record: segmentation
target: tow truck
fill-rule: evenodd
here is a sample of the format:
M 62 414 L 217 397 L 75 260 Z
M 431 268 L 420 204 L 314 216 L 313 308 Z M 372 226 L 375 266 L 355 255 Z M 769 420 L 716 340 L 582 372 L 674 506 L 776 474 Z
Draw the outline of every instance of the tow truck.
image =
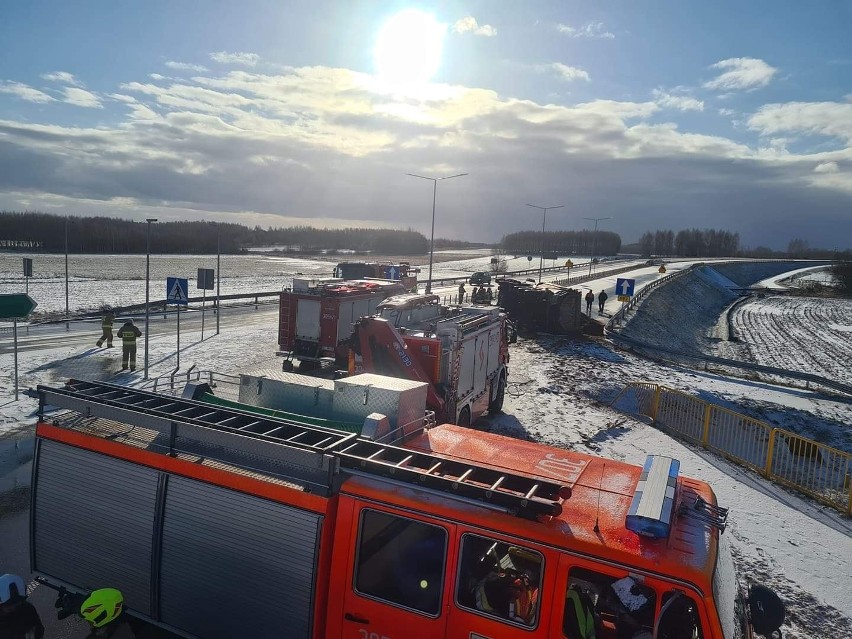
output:
M 350 391 L 316 392 L 317 405 L 309 401 L 318 379 L 273 371 L 239 379 L 240 396 L 230 406 L 210 400 L 221 386 L 190 384 L 180 396 L 84 380 L 70 380 L 63 386 L 39 386 L 30 529 L 30 567 L 44 584 L 78 593 L 107 585 L 122 590 L 129 614 L 188 638 L 393 639 L 578 639 L 575 628 L 593 618 L 603 639 L 622 637 L 733 639 L 774 632 L 783 623 L 783 604 L 767 589 L 753 586 L 746 597 L 735 574 L 725 527 L 728 514 L 706 483 L 680 475 L 676 459 L 650 455 L 642 467 L 447 424 L 433 425 L 427 418 L 393 429 L 374 411 L 355 432 L 315 422 L 322 404 Z M 275 385 L 294 385 L 315 416 L 310 421 L 244 402 Z M 386 393 L 403 381 L 408 398 L 426 398 L 421 383 L 388 379 Z M 351 395 L 370 404 L 375 378 Z M 346 401 L 340 407 L 351 417 L 372 407 Z
M 428 384 L 427 406 L 438 415 L 438 420 L 469 426 L 487 412 L 496 413 L 502 409 L 508 376 L 508 330 L 505 314 L 497 307 L 470 305 L 442 306 L 439 296 L 410 294 L 388 298 L 378 305 L 376 315 L 364 317 L 357 322 L 353 336 L 349 372 L 363 371 L 412 379 Z

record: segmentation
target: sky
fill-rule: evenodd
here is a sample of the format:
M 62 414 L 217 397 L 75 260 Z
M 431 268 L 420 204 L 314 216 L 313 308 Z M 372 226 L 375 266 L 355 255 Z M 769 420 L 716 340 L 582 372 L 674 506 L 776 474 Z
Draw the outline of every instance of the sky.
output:
M 547 212 L 547 230 L 577 230 L 598 225 L 632 242 L 649 229 L 717 228 L 740 233 L 741 246 L 783 249 L 797 237 L 814 247 L 844 249 L 852 246 L 852 11 L 849 0 L 733 2 L 592 1 L 290 2 L 271 0 L 179 2 L 4 2 L 0 17 L 0 210 L 36 210 L 64 215 L 105 215 L 134 219 L 234 221 L 263 227 L 296 225 L 409 227 L 430 235 L 434 183 L 407 174 L 436 177 L 468 174 L 436 185 L 435 236 L 491 242 L 510 232 L 542 228 L 542 212 L 526 205 L 565 207 Z

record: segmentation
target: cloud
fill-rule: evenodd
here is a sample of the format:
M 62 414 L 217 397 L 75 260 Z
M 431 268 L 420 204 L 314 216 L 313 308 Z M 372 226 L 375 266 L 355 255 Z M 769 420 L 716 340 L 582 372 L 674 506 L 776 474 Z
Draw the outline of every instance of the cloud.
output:
M 656 88 L 653 92 L 654 100 L 661 108 L 673 109 L 683 111 L 704 111 L 704 102 L 691 97 L 682 95 L 675 95 Z
M 819 163 L 814 169 L 814 173 L 836 173 L 840 170 L 837 162 L 832 162 Z
M 643 102 L 596 100 L 574 105 L 546 104 L 504 96 L 495 91 L 452 85 L 428 85 L 410 88 L 388 87 L 369 74 L 317 66 L 260 73 L 242 68 L 156 83 L 142 76 L 103 95 L 124 104 L 111 123 L 88 127 L 0 119 L 0 209 L 15 209 L 24 198 L 39 206 L 125 217 L 141 216 L 152 210 L 250 223 L 261 219 L 264 226 L 332 220 L 341 225 L 369 220 L 373 224 L 430 231 L 431 194 L 404 173 L 469 172 L 470 178 L 448 182 L 439 199 L 435 233 L 494 242 L 507 232 L 528 228 L 528 218 L 520 212 L 527 193 L 550 192 L 557 200 L 570 195 L 571 206 L 559 217 L 565 229 L 576 228 L 583 215 L 609 216 L 626 242 L 648 229 L 721 227 L 741 234 L 744 244 L 785 247 L 790 237 L 802 237 L 815 246 L 834 246 L 837 237 L 852 237 L 852 170 L 852 145 L 819 153 L 798 153 L 788 150 L 783 127 L 842 127 L 844 103 L 817 103 L 809 109 L 781 103 L 752 116 L 769 137 L 758 147 L 649 120 L 652 115 L 678 115 L 654 99 Z M 652 97 L 688 98 L 673 87 Z
M 546 65 L 539 65 L 535 68 L 542 73 L 547 71 L 555 73 L 559 79 L 566 81 L 581 80 L 590 81 L 590 75 L 584 70 L 579 68 L 566 65 L 558 62 L 554 62 Z
M 66 87 L 63 91 L 65 96 L 63 102 L 77 106 L 87 108 L 104 108 L 99 98 L 93 93 L 80 88 Z
M 174 61 L 168 61 L 164 64 L 171 69 L 189 71 L 203 73 L 209 71 L 206 67 L 197 64 Z
M 72 73 L 61 71 L 56 72 L 41 74 L 41 78 L 48 81 L 52 81 L 75 86 L 82 86 L 82 84 Z
M 470 16 L 466 16 L 456 21 L 452 26 L 452 31 L 459 34 L 470 33 L 481 36 L 492 37 L 497 35 L 497 30 L 492 26 L 487 24 L 479 25 L 474 17 Z
M 721 90 L 754 89 L 768 85 L 778 70 L 762 60 L 753 58 L 729 58 L 713 64 L 711 68 L 723 70 L 723 72 L 714 79 L 704 83 L 703 87 L 708 89 Z
M 5 93 L 13 95 L 23 100 L 36 103 L 46 103 L 55 101 L 55 99 L 46 93 L 22 83 L 9 81 L 11 82 L 0 83 L 0 93 Z
M 615 35 L 607 30 L 602 22 L 592 22 L 577 28 L 562 23 L 558 23 L 554 26 L 558 32 L 569 36 L 575 38 L 606 39 L 614 39 Z
M 792 132 L 802 134 L 826 136 L 844 141 L 848 144 L 852 144 L 852 103 L 826 102 L 792 102 L 781 104 L 770 104 L 762 106 L 748 121 L 749 128 L 759 131 L 763 136 L 782 132 Z
M 223 51 L 218 51 L 220 52 L 211 53 L 210 58 L 215 61 L 222 64 L 229 64 L 253 67 L 259 62 L 259 57 L 256 53 L 236 52 L 231 53 Z

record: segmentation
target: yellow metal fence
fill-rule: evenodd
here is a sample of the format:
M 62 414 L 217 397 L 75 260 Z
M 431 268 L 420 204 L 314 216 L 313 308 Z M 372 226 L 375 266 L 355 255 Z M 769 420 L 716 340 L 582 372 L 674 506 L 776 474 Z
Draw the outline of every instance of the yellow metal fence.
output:
M 768 478 L 795 488 L 852 517 L 852 454 L 825 445 L 682 392 L 655 384 L 638 382 L 629 384 L 625 391 L 632 391 L 638 412 L 649 417 L 666 430 L 760 473 Z

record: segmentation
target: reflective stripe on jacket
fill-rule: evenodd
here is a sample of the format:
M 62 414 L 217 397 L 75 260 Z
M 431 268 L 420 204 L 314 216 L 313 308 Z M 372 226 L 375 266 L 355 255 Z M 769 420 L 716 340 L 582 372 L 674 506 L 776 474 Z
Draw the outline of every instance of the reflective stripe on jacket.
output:
M 113 324 L 114 320 L 114 316 L 111 314 L 105 314 L 102 319 L 102 328 L 107 329 L 112 329 Z
M 567 599 L 573 606 L 573 610 L 576 616 L 579 634 L 579 639 L 595 639 L 595 622 L 593 613 L 588 608 L 581 599 L 580 593 L 575 588 L 570 588 L 567 593 Z
M 136 326 L 126 324 L 119 330 L 118 335 L 122 340 L 123 345 L 130 346 L 135 345 L 137 336 L 141 336 L 141 331 Z

